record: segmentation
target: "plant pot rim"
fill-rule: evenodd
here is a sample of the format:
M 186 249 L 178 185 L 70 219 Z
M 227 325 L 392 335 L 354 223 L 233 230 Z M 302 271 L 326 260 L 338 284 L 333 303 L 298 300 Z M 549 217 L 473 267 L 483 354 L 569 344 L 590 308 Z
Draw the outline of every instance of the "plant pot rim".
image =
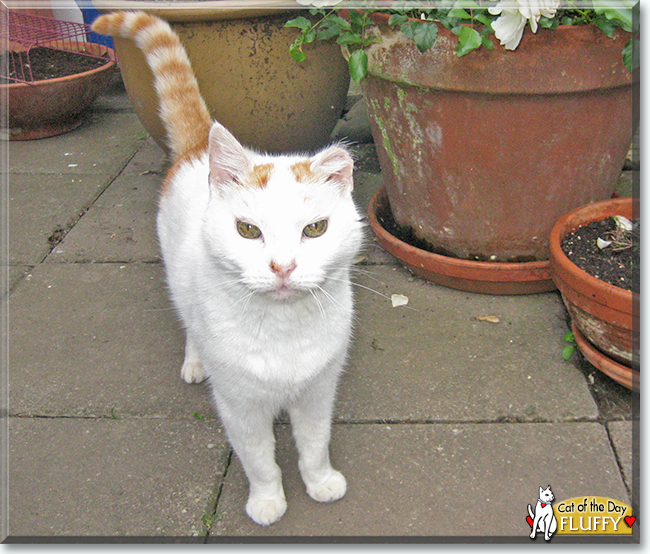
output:
M 590 364 L 623 386 L 635 392 L 640 392 L 640 372 L 635 369 L 619 363 L 599 350 L 588 341 L 581 332 L 575 322 L 572 322 L 572 331 L 576 341 L 578 348 Z
M 621 197 L 596 202 L 575 209 L 561 217 L 552 227 L 550 235 L 549 251 L 552 267 L 552 271 L 558 273 L 562 279 L 573 285 L 578 282 L 585 282 L 587 286 L 598 291 L 597 298 L 610 297 L 612 305 L 617 306 L 621 311 L 629 312 L 633 302 L 634 297 L 639 295 L 630 291 L 605 282 L 593 276 L 576 265 L 568 258 L 562 249 L 561 243 L 565 235 L 593 221 L 599 221 L 620 214 L 620 208 L 624 207 L 629 211 L 632 207 L 635 199 L 631 197 Z M 595 218 L 592 214 L 598 214 Z M 603 217 L 603 213 L 608 214 Z
M 17 89 L 22 87 L 29 88 L 50 86 L 51 85 L 81 79 L 94 74 L 103 72 L 108 70 L 116 65 L 116 58 L 114 50 L 111 48 L 103 46 L 106 50 L 110 57 L 106 59 L 106 63 L 98 67 L 82 72 L 55 78 L 38 80 L 33 82 L 21 83 L 12 83 L 0 84 L 0 89 L 9 90 Z M 85 42 L 79 44 L 91 45 L 95 43 L 89 43 Z
M 377 214 L 387 201 L 386 188 L 382 186 L 373 196 L 369 205 L 368 214 L 371 227 L 382 247 L 404 263 L 417 274 L 430 281 L 463 291 L 502 295 L 527 294 L 552 291 L 556 288 L 551 278 L 548 260 L 518 263 L 506 262 L 484 262 L 455 258 L 429 252 L 410 245 L 391 235 L 380 223 Z
M 526 29 L 516 50 L 510 51 L 496 39 L 491 51 L 481 47 L 459 58 L 456 53 L 457 36 L 438 22 L 438 38 L 429 50 L 420 52 L 413 41 L 397 29 L 387 27 L 387 14 L 377 13 L 372 19 L 386 22 L 377 24 L 376 32 L 383 36 L 383 41 L 370 45 L 366 50 L 368 57 L 367 75 L 405 85 L 445 91 L 501 95 L 523 95 L 587 93 L 598 90 L 607 89 L 629 90 L 633 83 L 633 76 L 624 65 L 622 51 L 631 34 L 620 30 L 610 39 L 593 24 L 577 25 L 562 25 L 553 30 L 541 28 L 535 33 Z
M 290 2 L 286 0 L 210 0 L 206 1 L 194 0 L 184 0 L 172 2 L 158 2 L 150 0 L 93 0 L 93 5 L 98 11 L 105 13 L 120 10 L 143 10 L 150 14 L 159 16 L 171 22 L 208 21 L 265 16 L 284 12 L 296 8 L 305 8 L 296 2 Z

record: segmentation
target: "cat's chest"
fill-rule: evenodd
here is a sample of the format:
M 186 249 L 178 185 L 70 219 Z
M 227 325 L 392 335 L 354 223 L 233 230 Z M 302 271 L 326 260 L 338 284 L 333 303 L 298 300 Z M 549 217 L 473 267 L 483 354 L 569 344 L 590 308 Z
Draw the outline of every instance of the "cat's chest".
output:
M 351 323 L 351 307 L 343 310 L 343 303 L 334 310 L 325 308 L 310 297 L 301 302 L 249 305 L 245 308 L 221 311 L 216 317 L 201 318 L 204 322 L 203 334 L 217 363 L 217 370 L 229 368 L 250 373 L 265 381 L 301 381 L 325 369 L 333 357 L 347 347 Z

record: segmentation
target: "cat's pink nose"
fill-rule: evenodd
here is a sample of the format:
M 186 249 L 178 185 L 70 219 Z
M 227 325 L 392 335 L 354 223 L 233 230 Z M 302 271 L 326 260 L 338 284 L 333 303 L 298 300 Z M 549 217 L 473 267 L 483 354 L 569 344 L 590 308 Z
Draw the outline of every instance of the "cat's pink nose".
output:
M 281 280 L 286 280 L 296 268 L 296 264 L 294 260 L 288 264 L 280 264 L 273 260 L 270 264 L 271 269 Z

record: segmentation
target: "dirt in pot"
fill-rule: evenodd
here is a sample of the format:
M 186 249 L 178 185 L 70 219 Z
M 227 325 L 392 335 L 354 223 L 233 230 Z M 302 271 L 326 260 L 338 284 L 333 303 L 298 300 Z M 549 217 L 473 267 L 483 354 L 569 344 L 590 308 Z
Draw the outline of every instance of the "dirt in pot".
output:
M 2 56 L 10 55 L 6 65 L 2 59 L 2 66 L 7 73 L 0 75 L 0 84 L 12 84 L 14 79 L 29 81 L 39 81 L 63 77 L 88 71 L 103 66 L 109 61 L 107 57 L 99 58 L 86 56 L 80 53 L 70 52 L 41 47 L 33 47 L 29 52 L 29 62 L 25 53 L 7 53 Z M 29 67 L 23 67 L 25 63 Z M 31 77 L 29 70 L 31 68 Z
M 608 218 L 601 221 L 592 222 L 565 236 L 562 242 L 562 250 L 573 263 L 591 275 L 603 281 L 623 289 L 639 293 L 640 289 L 640 219 L 633 221 L 633 229 L 626 233 L 625 241 L 620 243 L 612 240 L 612 235 L 617 229 L 615 218 Z M 602 248 L 598 246 L 599 238 L 603 241 L 612 241 L 612 243 Z

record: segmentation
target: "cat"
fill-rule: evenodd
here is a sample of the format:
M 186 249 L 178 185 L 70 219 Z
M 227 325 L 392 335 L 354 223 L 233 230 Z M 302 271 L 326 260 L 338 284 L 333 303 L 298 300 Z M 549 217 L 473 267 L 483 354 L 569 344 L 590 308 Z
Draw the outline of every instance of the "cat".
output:
M 250 487 L 245 513 L 259 525 L 269 525 L 281 519 L 287 507 L 280 469 L 275 460 L 274 419 L 282 409 L 288 411 L 299 456 L 299 470 L 309 496 L 322 503 L 342 499 L 348 486 L 343 475 L 331 466 L 329 454 L 331 423 L 337 383 L 345 365 L 352 332 L 353 312 L 350 268 L 363 243 L 363 223 L 352 198 L 354 162 L 346 149 L 337 144 L 311 155 L 265 155 L 246 148 L 222 125 L 211 120 L 183 46 L 167 22 L 142 12 L 119 12 L 98 17 L 92 28 L 97 32 L 132 39 L 144 53 L 152 72 L 173 161 L 162 188 L 157 221 L 157 230 L 170 294 L 186 330 L 185 356 L 180 377 L 189 384 L 208 380 L 225 432 L 245 471 Z
M 529 517 L 532 521 L 531 525 L 532 529 L 530 536 L 531 540 L 535 538 L 538 531 L 544 534 L 545 541 L 549 541 L 551 537 L 557 528 L 557 521 L 553 511 L 552 504 L 554 497 L 550 485 L 545 489 L 539 488 L 539 495 L 534 514 L 529 503 L 528 507 Z

